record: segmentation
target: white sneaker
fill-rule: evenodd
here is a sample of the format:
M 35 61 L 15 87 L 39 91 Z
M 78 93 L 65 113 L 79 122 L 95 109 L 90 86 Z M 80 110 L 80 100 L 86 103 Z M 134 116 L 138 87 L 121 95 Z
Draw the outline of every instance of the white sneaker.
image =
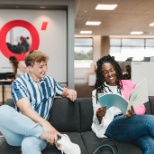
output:
M 68 135 L 64 134 L 61 138 L 62 139 L 60 139 L 56 142 L 61 145 L 57 148 L 60 150 L 61 150 L 62 154 L 63 154 L 63 152 L 66 154 L 81 154 L 81 152 L 80 147 L 76 144 L 71 142 L 70 137 L 69 139 Z

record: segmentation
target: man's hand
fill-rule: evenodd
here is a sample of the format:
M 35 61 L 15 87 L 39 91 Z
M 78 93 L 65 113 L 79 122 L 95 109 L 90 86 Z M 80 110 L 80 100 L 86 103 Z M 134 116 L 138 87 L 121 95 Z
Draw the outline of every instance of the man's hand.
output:
M 68 88 L 67 95 L 66 97 L 73 101 L 75 101 L 77 98 L 77 92 L 75 90 L 69 89 Z
M 134 109 L 132 105 L 130 110 L 128 110 L 128 113 L 124 116 L 127 118 L 128 118 L 134 115 L 135 114 L 135 110 Z
M 55 129 L 48 121 L 46 121 L 42 124 L 43 130 L 44 128 L 44 132 L 40 137 L 42 138 L 48 142 L 52 144 L 57 142 L 58 136 L 58 135 L 61 136 L 63 135 Z
M 98 110 L 96 111 L 96 115 L 98 119 L 99 123 L 101 123 L 103 117 L 105 116 L 106 112 L 106 106 L 105 106 L 98 108 Z
M 76 91 L 72 89 L 64 88 L 64 90 L 62 96 L 68 98 L 72 101 L 75 101 L 77 98 L 77 92 Z

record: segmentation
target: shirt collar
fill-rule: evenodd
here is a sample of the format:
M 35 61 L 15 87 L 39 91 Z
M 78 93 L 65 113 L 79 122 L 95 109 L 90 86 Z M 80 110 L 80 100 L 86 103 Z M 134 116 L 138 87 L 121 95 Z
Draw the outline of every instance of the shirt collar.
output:
M 26 75 L 29 81 L 37 83 L 35 80 L 33 80 L 29 74 L 30 73 L 26 73 Z M 39 83 L 43 82 L 44 81 L 46 76 L 45 77 L 41 79 Z

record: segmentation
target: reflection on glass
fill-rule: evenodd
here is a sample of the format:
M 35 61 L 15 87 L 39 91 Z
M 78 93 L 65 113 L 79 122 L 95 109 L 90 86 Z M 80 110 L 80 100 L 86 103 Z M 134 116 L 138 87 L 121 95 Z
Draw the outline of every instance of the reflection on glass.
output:
M 121 53 L 121 47 L 110 47 L 110 53 Z
M 75 58 L 75 62 L 74 64 L 75 68 L 90 68 L 93 61 L 93 39 L 91 38 L 75 38 L 74 46 Z
M 116 60 L 119 61 L 126 61 L 128 59 L 132 58 L 132 61 L 154 61 L 154 39 L 140 39 L 142 38 L 136 39 L 138 38 L 134 39 L 135 38 L 125 39 L 122 38 L 120 39 L 122 43 L 121 45 L 120 43 L 118 47 L 118 43 L 120 42 L 119 39 L 112 39 L 111 37 L 110 42 L 110 54 L 115 57 Z
M 75 46 L 92 46 L 93 44 L 93 39 L 91 38 L 75 38 L 74 43 Z
M 93 58 L 93 54 L 92 49 L 93 51 L 92 47 L 76 47 L 74 48 L 75 54 L 75 60 L 92 60 Z
M 6 38 L 6 42 L 8 49 L 12 52 L 16 54 L 22 54 L 28 51 L 30 47 L 31 42 L 30 39 L 30 34 L 27 29 L 20 27 L 16 27 L 18 28 L 12 28 L 8 33 Z
M 154 39 L 146 39 L 145 46 L 148 47 L 154 47 Z
M 126 46 L 130 47 L 135 47 L 136 46 L 140 47 L 144 47 L 144 39 L 122 39 L 122 46 L 128 47 Z
M 110 39 L 110 46 L 121 46 L 121 39 Z

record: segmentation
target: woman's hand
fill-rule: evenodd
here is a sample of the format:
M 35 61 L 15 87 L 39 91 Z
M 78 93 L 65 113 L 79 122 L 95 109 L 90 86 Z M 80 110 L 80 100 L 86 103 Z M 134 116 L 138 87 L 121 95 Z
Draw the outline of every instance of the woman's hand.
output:
M 98 108 L 98 110 L 96 111 L 96 115 L 98 119 L 99 123 L 101 123 L 103 117 L 105 116 L 106 112 L 106 106 L 105 106 Z
M 134 109 L 132 105 L 130 110 L 128 110 L 128 113 L 124 116 L 127 118 L 128 118 L 134 115 L 135 114 L 135 110 Z

